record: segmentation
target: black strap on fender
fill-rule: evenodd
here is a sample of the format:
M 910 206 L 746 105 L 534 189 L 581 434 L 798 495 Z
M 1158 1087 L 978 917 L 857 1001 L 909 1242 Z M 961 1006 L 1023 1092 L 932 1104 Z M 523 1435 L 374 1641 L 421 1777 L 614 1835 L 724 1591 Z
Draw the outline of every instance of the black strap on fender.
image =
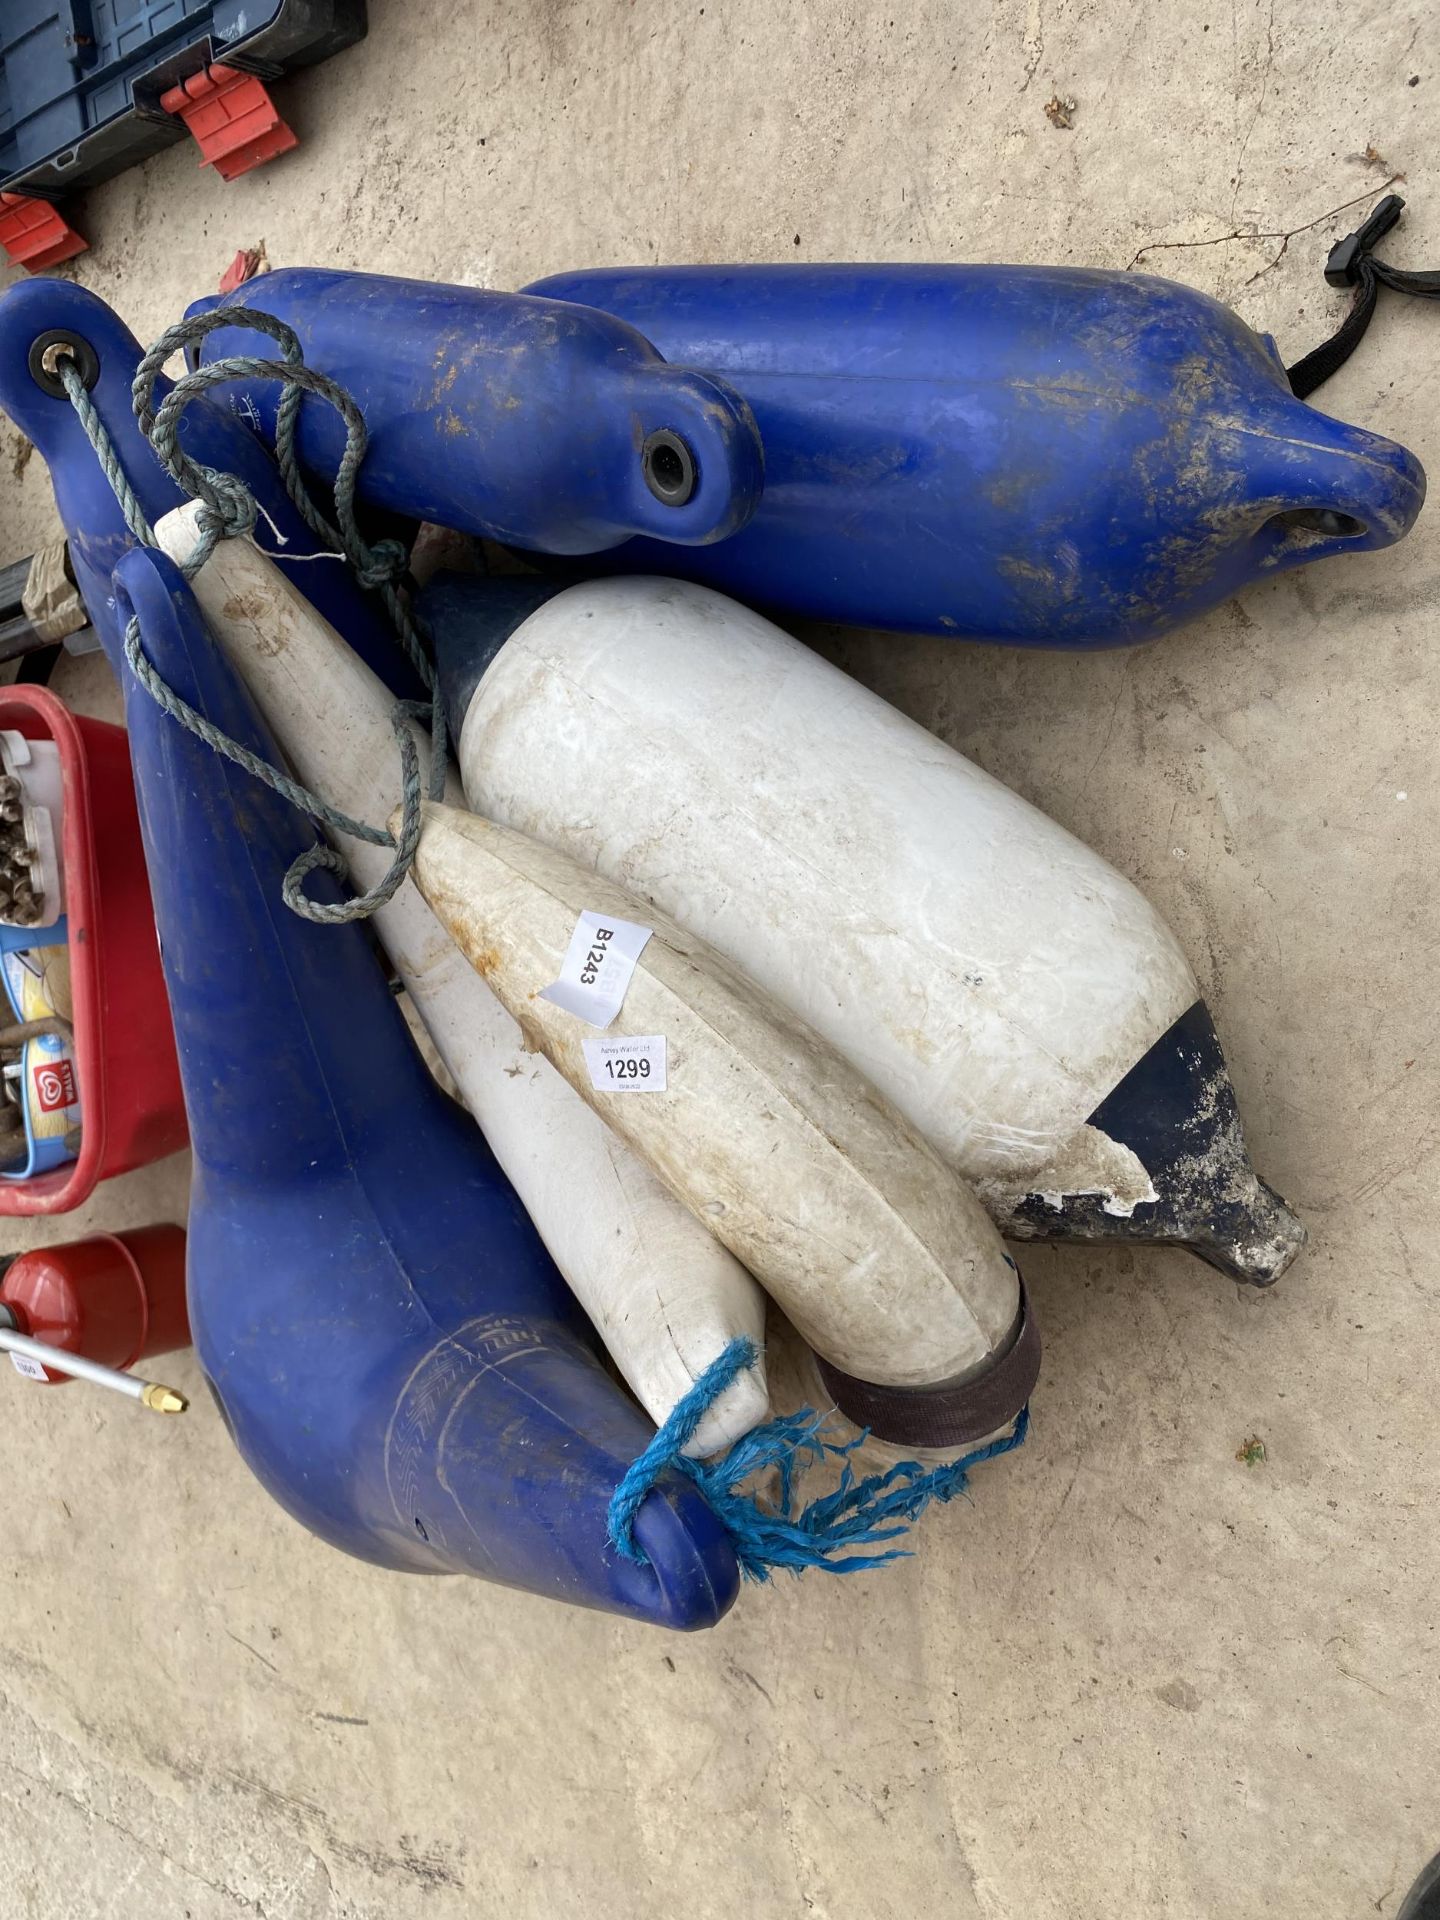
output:
M 1343 321 L 1331 337 L 1286 370 L 1293 392 L 1303 400 L 1342 366 L 1362 340 L 1375 311 L 1380 285 L 1423 298 L 1440 298 L 1440 271 L 1405 271 L 1376 258 L 1371 250 L 1399 221 L 1405 202 L 1401 197 L 1390 193 L 1379 203 L 1361 227 L 1331 248 L 1324 271 L 1327 284 L 1338 289 L 1354 287 L 1354 299 Z

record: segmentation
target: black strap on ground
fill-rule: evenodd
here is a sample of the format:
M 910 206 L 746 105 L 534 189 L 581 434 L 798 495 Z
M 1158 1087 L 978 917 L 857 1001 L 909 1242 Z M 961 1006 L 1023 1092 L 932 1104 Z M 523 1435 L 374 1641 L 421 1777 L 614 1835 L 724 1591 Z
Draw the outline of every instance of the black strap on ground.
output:
M 1380 286 L 1424 298 L 1440 298 L 1440 271 L 1405 271 L 1374 257 L 1373 246 L 1397 224 L 1406 202 L 1400 197 L 1390 193 L 1380 202 L 1360 228 L 1332 247 L 1324 270 L 1327 283 L 1336 289 L 1355 288 L 1352 305 L 1335 334 L 1286 370 L 1294 394 L 1304 400 L 1345 363 L 1363 338 L 1373 316 Z

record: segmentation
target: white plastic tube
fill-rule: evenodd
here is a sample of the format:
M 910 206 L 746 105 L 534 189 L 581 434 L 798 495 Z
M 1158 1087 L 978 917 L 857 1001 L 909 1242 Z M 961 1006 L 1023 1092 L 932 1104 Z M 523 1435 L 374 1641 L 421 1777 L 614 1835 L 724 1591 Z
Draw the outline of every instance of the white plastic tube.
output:
M 658 1425 L 709 1363 L 739 1334 L 764 1343 L 764 1298 L 753 1279 L 673 1198 L 538 1053 L 528 1050 L 513 1020 L 476 975 L 414 888 L 406 884 L 373 922 L 442 1059 L 570 1286 L 588 1313 L 625 1379 Z M 390 718 L 394 699 L 338 634 L 252 543 L 223 540 L 192 585 L 212 633 L 249 688 L 275 738 L 302 781 L 353 816 L 381 826 L 399 797 L 399 763 Z M 739 1376 L 703 1422 L 690 1451 L 712 1453 L 751 1429 L 768 1411 L 763 1365 Z M 168 514 L 155 530 L 162 547 L 177 561 L 188 559 L 196 544 L 195 505 Z M 342 849 L 357 885 L 372 886 L 390 864 L 387 849 L 345 839 Z

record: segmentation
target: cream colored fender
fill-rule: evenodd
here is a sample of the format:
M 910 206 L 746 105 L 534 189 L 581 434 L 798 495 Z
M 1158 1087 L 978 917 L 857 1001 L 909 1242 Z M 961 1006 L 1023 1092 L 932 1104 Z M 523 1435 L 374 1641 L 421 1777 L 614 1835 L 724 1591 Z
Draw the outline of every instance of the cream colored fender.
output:
M 893 1107 L 821 1038 L 692 935 L 561 853 L 460 809 L 427 803 L 413 877 L 439 918 L 526 1035 L 688 1209 L 762 1282 L 831 1370 L 825 1377 L 843 1411 L 884 1438 L 911 1439 L 917 1430 L 904 1419 L 911 1396 L 938 1418 L 935 1444 L 979 1437 L 1018 1412 L 1033 1383 L 1033 1371 L 1003 1409 L 992 1405 L 988 1379 L 1016 1345 L 1022 1323 L 1018 1275 L 980 1202 Z M 580 914 L 587 909 L 652 928 L 606 1040 L 663 1035 L 668 1059 L 664 1088 L 613 1093 L 595 1085 L 583 1045 L 598 1029 L 541 994 L 558 978 Z M 937 1415 L 947 1401 L 951 1426 Z
M 701 1228 L 538 1054 L 527 1049 L 513 1020 L 470 967 L 413 887 L 407 885 L 373 917 L 377 931 L 443 1061 L 564 1276 L 591 1318 L 628 1384 L 657 1424 L 734 1336 L 744 1335 L 764 1345 L 764 1298 L 751 1276 Z M 192 585 L 213 635 L 242 677 L 300 780 L 354 817 L 381 825 L 399 797 L 399 766 L 390 718 L 394 699 L 336 632 L 253 544 L 239 539 L 222 541 Z M 728 1445 L 767 1415 L 763 1362 L 734 1381 L 700 1427 L 690 1450 L 701 1455 Z M 161 544 L 177 563 L 190 558 L 197 537 L 193 504 L 166 515 L 155 531 Z M 388 850 L 347 838 L 341 847 L 357 885 L 372 886 L 389 866 Z M 428 756 L 426 736 L 416 728 L 423 764 Z
M 746 971 L 848 1058 L 979 1190 L 1010 1235 L 1177 1240 L 1243 1279 L 1273 1280 L 1304 1238 L 1299 1225 L 1249 1168 L 1223 1060 L 1191 970 L 1166 924 L 1131 883 L 1041 812 L 770 622 L 708 588 L 672 580 L 617 578 L 570 587 L 506 624 L 489 609 L 501 583 L 438 581 L 426 598 L 467 796 L 476 811 L 558 848 L 661 908 Z

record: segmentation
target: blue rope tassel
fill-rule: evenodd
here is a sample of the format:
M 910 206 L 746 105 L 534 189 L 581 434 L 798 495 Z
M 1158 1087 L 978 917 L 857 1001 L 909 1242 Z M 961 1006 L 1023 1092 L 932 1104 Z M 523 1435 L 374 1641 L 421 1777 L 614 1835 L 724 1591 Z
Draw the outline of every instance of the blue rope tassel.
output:
M 856 1480 L 849 1458 L 868 1436 L 865 1432 L 844 1444 L 825 1438 L 826 1416 L 808 1408 L 771 1421 L 747 1433 L 716 1460 L 701 1463 L 683 1454 L 703 1418 L 731 1382 L 758 1358 L 753 1341 L 743 1337 L 733 1340 L 680 1400 L 652 1442 L 628 1469 L 609 1504 L 609 1541 L 621 1556 L 643 1566 L 648 1561 L 633 1537 L 634 1520 L 643 1500 L 671 1467 L 690 1475 L 728 1531 L 744 1576 L 763 1583 L 777 1567 L 798 1574 L 813 1566 L 838 1574 L 874 1569 L 906 1555 L 909 1549 L 894 1547 L 872 1554 L 841 1551 L 876 1546 L 902 1538 L 931 1502 L 946 1502 L 967 1489 L 970 1468 L 1022 1446 L 1029 1428 L 1029 1405 L 1020 1412 L 1011 1433 L 955 1461 L 930 1470 L 915 1461 L 902 1461 L 883 1473 Z M 796 1511 L 795 1488 L 805 1468 L 829 1456 L 844 1463 L 836 1490 Z M 740 1489 L 751 1476 L 772 1469 L 779 1472 L 779 1503 L 768 1508 Z

